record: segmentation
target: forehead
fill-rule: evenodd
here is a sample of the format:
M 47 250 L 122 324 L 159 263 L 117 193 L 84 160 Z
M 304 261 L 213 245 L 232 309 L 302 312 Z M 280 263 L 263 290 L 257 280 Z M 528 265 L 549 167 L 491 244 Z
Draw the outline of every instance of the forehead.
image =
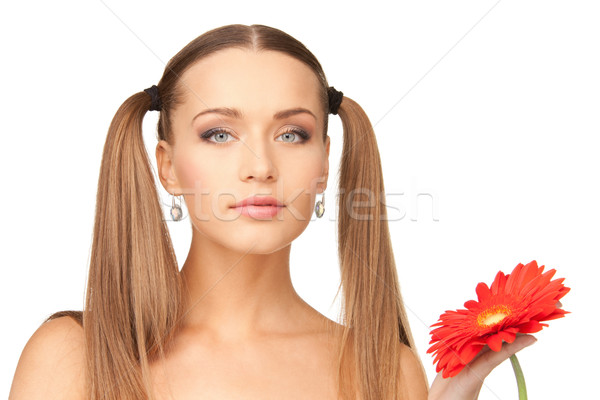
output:
M 319 82 L 314 72 L 302 62 L 281 52 L 273 51 L 265 51 L 257 52 L 253 50 L 232 48 L 222 50 L 200 60 L 190 67 L 181 77 L 180 88 L 184 94 L 184 108 L 191 112 L 222 106 L 239 108 L 246 114 L 263 112 L 273 114 L 273 111 L 295 107 L 304 107 L 312 110 L 316 115 L 320 109 L 318 94 Z

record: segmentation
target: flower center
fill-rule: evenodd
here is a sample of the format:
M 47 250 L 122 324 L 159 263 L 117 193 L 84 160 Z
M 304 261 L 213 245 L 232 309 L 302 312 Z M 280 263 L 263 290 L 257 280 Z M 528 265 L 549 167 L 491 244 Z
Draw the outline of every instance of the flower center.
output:
M 508 306 L 502 305 L 495 305 L 479 313 L 477 320 L 477 324 L 481 327 L 490 327 L 500 323 L 502 321 L 507 317 L 512 314 L 511 310 Z

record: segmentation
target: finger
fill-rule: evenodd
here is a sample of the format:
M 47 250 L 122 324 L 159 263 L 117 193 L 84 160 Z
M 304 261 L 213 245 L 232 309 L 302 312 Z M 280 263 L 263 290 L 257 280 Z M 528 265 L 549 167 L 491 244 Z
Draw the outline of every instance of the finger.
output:
M 479 357 L 473 360 L 469 365 L 470 369 L 472 373 L 481 377 L 486 377 L 493 369 L 511 356 L 524 348 L 530 346 L 538 340 L 534 336 L 530 335 L 523 335 L 517 337 L 513 343 L 503 343 L 501 350 L 497 352 L 493 351 L 488 351 L 484 353 Z

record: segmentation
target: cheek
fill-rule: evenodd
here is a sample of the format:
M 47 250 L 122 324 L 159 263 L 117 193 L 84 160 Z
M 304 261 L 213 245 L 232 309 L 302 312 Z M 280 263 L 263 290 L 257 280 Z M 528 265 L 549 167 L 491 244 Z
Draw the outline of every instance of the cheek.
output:
M 288 203 L 292 216 L 296 212 L 304 217 L 304 219 L 310 219 L 313 210 L 318 184 L 323 181 L 321 177 L 323 172 L 324 164 L 322 158 L 316 158 L 310 159 L 306 158 L 297 166 L 288 165 L 289 168 L 284 172 L 280 174 L 280 179 L 284 187 L 285 199 Z
M 214 204 L 213 198 L 217 194 L 222 193 L 215 198 L 221 202 L 224 200 L 229 201 L 233 198 L 230 196 L 226 199 L 228 193 L 233 193 L 230 189 L 225 186 L 223 182 L 229 182 L 231 178 L 226 176 L 232 172 L 221 168 L 215 168 L 215 162 L 202 157 L 184 157 L 180 156 L 176 168 L 176 173 L 181 186 L 184 191 L 186 205 L 190 214 L 201 220 L 208 220 L 221 215 L 223 211 L 218 202 Z
M 211 168 L 211 164 L 202 158 L 198 157 L 180 157 L 177 164 L 176 173 L 181 186 L 185 189 L 185 193 L 192 194 L 196 194 L 211 188 L 214 180 L 217 180 L 218 170 L 219 169 Z

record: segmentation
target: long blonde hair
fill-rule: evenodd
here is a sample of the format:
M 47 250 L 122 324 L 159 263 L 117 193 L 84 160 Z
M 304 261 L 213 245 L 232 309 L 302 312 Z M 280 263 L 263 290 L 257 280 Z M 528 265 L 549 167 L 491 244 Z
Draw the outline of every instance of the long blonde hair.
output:
M 182 314 L 181 280 L 169 232 L 164 219 L 150 161 L 143 142 L 142 120 L 151 103 L 150 95 L 142 91 L 125 100 L 111 122 L 103 152 L 98 188 L 92 249 L 84 312 L 64 311 L 53 314 L 47 320 L 63 316 L 72 316 L 83 326 L 85 336 L 88 398 L 93 399 L 152 399 L 149 363 L 155 357 L 162 356 Z M 400 292 L 387 219 L 380 157 L 372 125 L 363 109 L 352 99 L 343 97 L 338 113 L 343 125 L 343 150 L 339 172 L 338 223 L 338 250 L 341 275 L 342 306 L 340 316 L 343 327 L 337 361 L 339 398 L 348 399 L 389 400 L 399 398 L 403 383 L 400 379 L 399 363 L 401 343 L 415 349 Z M 210 30 L 192 41 L 170 60 L 158 85 L 163 106 L 158 121 L 158 139 L 173 143 L 170 115 L 174 107 L 182 102 L 181 75 L 195 62 L 219 50 L 236 47 L 260 51 L 267 50 L 283 52 L 308 65 L 320 81 L 320 99 L 325 117 L 323 139 L 327 136 L 328 114 L 327 80 L 318 59 L 301 43 L 281 30 L 266 26 L 233 24 Z M 370 195 L 374 203 L 368 214 L 352 215 L 348 212 L 357 190 Z M 348 382 L 347 376 L 355 376 L 355 382 Z M 352 368 L 352 375 L 346 375 L 346 368 Z

